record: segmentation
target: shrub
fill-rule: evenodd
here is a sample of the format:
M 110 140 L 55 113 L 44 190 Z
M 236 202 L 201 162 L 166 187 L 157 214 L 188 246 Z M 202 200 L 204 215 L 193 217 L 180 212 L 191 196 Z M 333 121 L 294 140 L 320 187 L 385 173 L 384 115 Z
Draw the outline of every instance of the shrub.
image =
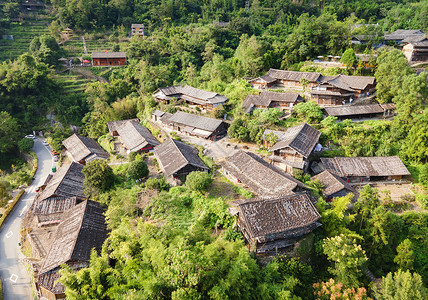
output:
M 138 153 L 136 152 L 130 152 L 128 156 L 129 163 L 130 162 L 131 162 L 135 161 L 137 156 L 138 156 Z
M 168 191 L 170 188 L 170 184 L 166 181 L 165 177 L 160 177 L 159 179 L 155 178 L 149 178 L 145 183 L 145 187 L 149 189 L 155 189 L 159 191 Z
M 98 159 L 90 162 L 84 166 L 82 172 L 85 176 L 84 183 L 85 193 L 88 197 L 98 192 L 104 192 L 109 190 L 113 186 L 115 178 L 112 168 L 107 164 L 107 161 Z
M 128 168 L 127 173 L 130 178 L 134 180 L 140 179 L 148 176 L 149 172 L 149 170 L 146 164 L 143 160 L 139 159 L 141 160 L 137 160 L 130 163 Z
M 191 190 L 198 191 L 206 191 L 211 184 L 213 180 L 210 174 L 200 171 L 196 171 L 192 172 L 188 175 L 187 176 L 185 185 Z

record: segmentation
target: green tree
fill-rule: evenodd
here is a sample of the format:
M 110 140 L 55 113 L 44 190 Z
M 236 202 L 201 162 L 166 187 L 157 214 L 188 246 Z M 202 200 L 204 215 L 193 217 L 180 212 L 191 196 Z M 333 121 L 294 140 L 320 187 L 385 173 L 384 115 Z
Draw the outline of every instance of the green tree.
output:
M 6 205 L 8 201 L 12 198 L 9 193 L 10 186 L 9 186 L 8 182 L 1 180 L 0 181 L 0 207 L 2 207 Z
M 8 112 L 2 111 L 0 114 L 0 153 L 4 154 L 10 151 L 16 147 L 16 141 L 19 134 L 19 128 L 17 120 L 11 116 Z
M 340 62 L 348 68 L 350 68 L 355 69 L 355 68 L 357 64 L 357 59 L 354 50 L 351 48 L 350 48 L 346 50 L 341 57 Z
M 200 191 L 202 192 L 207 190 L 211 184 L 213 180 L 211 175 L 205 172 L 199 171 L 194 171 L 187 175 L 185 185 L 190 189 L 196 191 Z
M 394 261 L 398 266 L 400 269 L 404 271 L 413 269 L 414 259 L 413 245 L 411 241 L 409 239 L 405 239 L 397 248 L 397 254 L 394 259 Z
M 387 276 L 382 278 L 381 286 L 378 289 L 375 284 L 373 288 L 376 299 L 383 300 L 387 300 L 391 299 L 398 300 L 420 300 L 424 299 L 428 296 L 427 289 L 423 286 L 422 279 L 420 275 L 416 273 L 412 273 L 409 271 L 405 271 L 399 270 L 394 273 L 388 273 Z
M 127 171 L 128 176 L 132 179 L 134 180 L 144 178 L 148 176 L 149 172 L 149 170 L 146 163 L 141 159 L 137 160 L 136 160 L 130 163 L 129 164 Z
M 321 108 L 314 102 L 302 102 L 293 107 L 292 114 L 301 120 L 311 124 L 315 123 L 319 123 L 322 120 L 323 116 Z
M 39 64 L 41 62 L 50 65 L 58 65 L 59 63 L 58 59 L 63 55 L 62 51 L 56 41 L 54 37 L 49 35 L 38 36 L 34 37 L 30 44 L 29 50 L 31 54 L 36 60 Z
M 33 147 L 34 143 L 34 141 L 32 139 L 24 138 L 18 142 L 18 146 L 21 151 L 23 152 L 27 152 Z
M 336 280 L 348 286 L 353 287 L 359 286 L 359 281 L 358 279 L 361 274 L 361 270 L 367 259 L 365 252 L 359 244 L 357 244 L 357 239 L 362 238 L 357 235 L 347 235 L 341 234 L 331 238 L 324 239 L 323 250 L 324 254 L 327 255 L 328 259 L 335 263 L 335 267 L 329 269 L 330 273 L 336 276 Z
M 419 171 L 418 180 L 421 185 L 425 187 L 428 187 L 428 164 L 422 164 L 424 165 L 420 166 Z
M 19 2 L 11 1 L 10 2 L 6 2 L 3 6 L 3 13 L 7 19 L 14 19 L 18 17 L 21 10 Z
M 85 177 L 84 180 L 84 186 L 85 194 L 89 197 L 93 195 L 97 195 L 98 193 L 107 191 L 112 188 L 115 179 L 113 171 L 109 165 L 108 165 L 106 160 L 98 159 L 87 163 L 84 167 L 82 171 Z

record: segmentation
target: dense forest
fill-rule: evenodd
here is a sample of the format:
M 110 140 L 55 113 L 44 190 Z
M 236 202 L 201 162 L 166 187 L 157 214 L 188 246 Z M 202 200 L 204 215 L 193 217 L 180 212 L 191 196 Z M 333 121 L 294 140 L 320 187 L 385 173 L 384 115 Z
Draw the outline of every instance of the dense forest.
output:
M 212 112 L 211 117 L 221 118 L 226 112 L 230 125 L 228 135 L 237 141 L 261 145 L 264 129 L 284 129 L 305 122 L 322 131 L 321 142 L 336 146 L 325 156 L 383 156 L 398 155 L 412 174 L 417 190 L 414 197 L 396 204 L 371 186 L 365 186 L 355 204 L 350 196 L 336 198 L 330 203 L 322 196 L 320 185 L 301 173 L 298 178 L 310 186 L 314 195 L 319 198 L 317 205 L 323 225 L 305 238 L 292 256 L 280 255 L 268 263 L 248 251 L 242 235 L 236 228 L 236 219 L 227 212 L 229 198 L 218 195 L 215 190 L 216 166 L 208 157 L 201 156 L 213 171 L 208 178 L 198 173 L 182 186 L 172 187 L 163 178 L 137 182 L 132 174 L 133 164 L 144 159 L 141 155 L 130 156 L 130 163 L 113 168 L 100 161 L 88 164 L 85 169 L 86 180 L 87 195 L 104 205 L 110 234 L 101 253 L 92 252 L 90 267 L 76 272 L 65 266 L 60 277 L 69 299 L 424 299 L 428 294 L 428 131 L 428 85 L 426 72 L 418 74 L 408 64 L 401 52 L 390 45 L 375 50 L 369 45 L 350 45 L 351 35 L 360 34 L 379 36 L 397 29 L 419 29 L 428 31 L 428 1 L 375 0 L 371 1 L 295 1 L 145 0 L 97 1 L 53 0 L 46 3 L 48 13 L 54 18 L 49 27 L 50 35 L 34 36 L 26 54 L 0 64 L 0 171 L 0 203 L 8 202 L 7 192 L 31 180 L 26 173 L 24 154 L 30 150 L 23 137 L 35 130 L 43 130 L 54 150 L 63 151 L 61 141 L 71 135 L 70 124 L 79 127 L 80 133 L 95 139 L 103 146 L 110 141 L 106 122 L 138 117 L 142 120 L 149 118 L 154 107 L 172 113 L 179 109 L 179 105 L 158 105 L 151 96 L 157 88 L 184 83 L 228 96 L 228 103 Z M 290 118 L 280 120 L 281 112 L 274 108 L 247 115 L 240 106 L 247 95 L 256 93 L 246 80 L 266 73 L 270 68 L 319 72 L 325 75 L 375 75 L 377 83 L 377 100 L 382 103 L 395 103 L 398 115 L 391 121 L 339 122 L 333 117 L 323 118 L 322 111 L 315 103 L 306 102 L 296 106 Z M 106 80 L 88 82 L 82 95 L 64 93 L 64 83 L 58 76 L 63 70 L 58 59 L 69 55 L 63 47 L 60 32 L 68 27 L 80 34 L 90 33 L 117 42 L 117 50 L 127 51 L 128 66 L 119 68 L 89 68 L 92 73 Z M 366 65 L 356 59 L 346 68 L 323 68 L 305 63 L 321 55 L 341 55 L 347 51 L 374 55 Z M 19 1 L 5 1 L 2 7 L 0 29 L 4 35 L 22 14 Z M 146 36 L 128 38 L 131 23 L 145 24 Z M 143 190 L 152 195 L 153 201 L 143 209 L 136 195 Z M 54 115 L 61 126 L 50 126 L 47 114 Z M 366 271 L 383 280 L 381 284 L 371 283 Z M 406 211 L 407 201 L 417 203 L 418 211 Z M 253 196 L 249 191 L 237 188 L 237 193 L 246 198 Z M 212 22 L 229 22 L 225 28 Z

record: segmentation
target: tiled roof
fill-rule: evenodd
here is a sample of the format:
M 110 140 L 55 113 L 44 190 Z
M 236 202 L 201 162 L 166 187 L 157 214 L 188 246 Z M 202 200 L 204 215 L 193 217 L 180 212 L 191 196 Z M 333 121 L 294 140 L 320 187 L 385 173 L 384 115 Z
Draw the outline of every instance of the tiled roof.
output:
M 356 190 L 353 187 L 343 180 L 337 175 L 326 170 L 312 177 L 311 180 L 319 180 L 324 186 L 324 195 L 329 196 L 334 194 L 344 189 L 345 189 L 355 194 L 356 194 Z
M 103 243 L 107 236 L 107 229 L 104 215 L 104 211 L 100 204 L 94 201 L 86 200 L 67 211 L 57 229 L 55 239 L 43 263 L 39 273 L 40 274 L 50 271 L 67 262 L 89 262 L 91 249 L 94 248 L 98 251 L 100 251 Z
M 168 87 L 160 88 L 153 94 L 154 97 L 169 100 L 173 97 L 183 99 L 189 101 L 193 101 L 202 104 L 210 103 L 211 104 L 217 104 L 225 102 L 228 98 L 215 92 L 211 92 L 199 89 L 186 85 L 183 87 L 179 85 L 175 85 L 177 86 L 172 86 Z
M 180 111 L 178 111 L 170 117 L 168 121 L 171 122 L 180 124 L 212 132 L 216 130 L 223 122 L 222 120 L 219 120 L 201 116 L 193 114 L 187 113 Z
M 138 151 L 143 148 L 149 145 L 154 146 L 161 144 L 159 142 L 146 127 L 142 126 L 140 123 L 132 122 L 127 122 L 117 129 L 118 134 L 122 143 L 125 144 L 126 148 L 131 151 Z
M 390 156 L 388 157 L 346 157 L 324 158 L 320 159 L 325 169 L 337 173 L 340 177 L 355 176 L 403 176 L 410 175 L 410 173 L 402 162 L 398 156 Z
M 321 217 L 306 192 L 285 196 L 278 196 L 274 198 L 263 199 L 257 198 L 236 201 L 239 212 L 239 217 L 242 221 L 242 226 L 244 226 L 251 239 L 263 239 L 267 236 L 272 235 L 280 236 L 282 234 L 286 235 L 287 231 L 308 226 L 317 221 Z
M 306 158 L 309 156 L 315 146 L 318 142 L 321 132 L 317 130 L 311 126 L 305 123 L 297 126 L 288 128 L 286 132 L 279 137 L 276 143 L 269 151 L 274 151 L 283 149 L 289 147 L 293 149 L 299 153 Z
M 110 134 L 111 134 L 115 131 L 117 131 L 117 128 L 121 127 L 123 125 L 128 122 L 134 122 L 139 123 L 139 119 L 137 118 L 133 118 L 135 119 L 128 119 L 124 120 L 112 121 L 107 122 L 107 124 Z
M 53 196 L 66 197 L 84 197 L 83 186 L 84 176 L 82 172 L 83 166 L 74 162 L 67 165 L 63 165 L 54 175 L 47 185 L 45 189 L 37 197 L 38 200 L 43 200 L 49 198 Z
M 89 161 L 96 158 L 105 159 L 109 159 L 109 154 L 101 148 L 101 146 L 93 139 L 75 134 L 66 139 L 62 141 L 63 144 L 67 150 L 71 155 L 76 162 L 78 162 L 84 159 L 88 162 Z
M 234 177 L 247 186 L 253 191 L 262 197 L 281 195 L 287 195 L 292 194 L 297 187 L 305 187 L 304 184 L 295 179 L 291 176 L 279 170 L 274 166 L 272 166 L 256 155 L 248 152 L 240 151 L 233 155 L 225 158 L 225 160 L 219 164 Z
M 105 58 L 126 58 L 126 52 L 92 52 L 92 56 L 91 54 L 92 59 Z
M 165 174 L 166 177 L 170 176 L 177 172 L 187 165 L 189 164 L 202 169 L 209 170 L 209 169 L 198 156 L 199 151 L 194 147 L 190 145 L 180 141 L 169 139 L 169 140 L 155 147 L 155 155 L 157 156 L 159 165 Z
M 368 105 L 352 105 L 329 107 L 325 107 L 324 109 L 326 113 L 330 116 L 335 116 L 339 117 L 344 116 L 349 116 L 365 114 L 379 114 L 384 112 L 385 110 L 381 105 L 377 104 L 370 104 Z

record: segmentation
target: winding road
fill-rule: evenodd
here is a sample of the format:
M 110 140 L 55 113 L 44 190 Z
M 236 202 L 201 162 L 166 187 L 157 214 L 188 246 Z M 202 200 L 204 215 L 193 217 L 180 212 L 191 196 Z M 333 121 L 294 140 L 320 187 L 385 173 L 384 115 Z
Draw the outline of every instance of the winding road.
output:
M 21 261 L 24 257 L 20 250 L 19 244 L 19 235 L 22 219 L 34 200 L 36 188 L 42 184 L 50 172 L 53 165 L 53 159 L 51 153 L 42 143 L 42 139 L 34 139 L 33 151 L 37 154 L 39 162 L 38 169 L 35 175 L 35 179 L 30 186 L 26 188 L 26 192 L 21 199 L 16 205 L 15 208 L 0 230 L 0 275 L 3 285 L 4 300 L 29 299 L 34 299 L 33 296 L 29 273 L 24 265 Z

